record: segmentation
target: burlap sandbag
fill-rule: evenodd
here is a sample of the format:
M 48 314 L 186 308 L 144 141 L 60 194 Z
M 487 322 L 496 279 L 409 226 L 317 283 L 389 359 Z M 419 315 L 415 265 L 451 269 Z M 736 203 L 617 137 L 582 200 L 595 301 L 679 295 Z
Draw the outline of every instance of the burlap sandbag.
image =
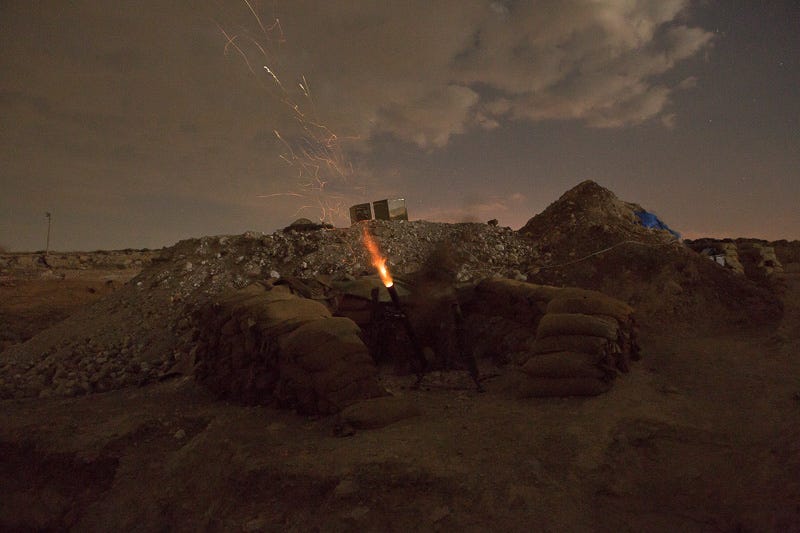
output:
M 322 372 L 341 361 L 350 364 L 374 364 L 367 348 L 357 336 L 353 335 L 352 337 L 332 339 L 321 344 L 304 353 L 296 355 L 296 360 L 302 367 L 310 372 Z
M 260 283 L 254 283 L 242 289 L 228 293 L 220 298 L 217 303 L 223 314 L 228 313 L 232 315 L 241 316 L 251 314 L 260 314 L 266 319 L 274 316 L 275 320 L 282 321 L 288 314 L 294 317 L 303 317 L 309 319 L 332 316 L 326 306 L 316 301 L 300 297 L 292 293 L 289 287 L 285 285 L 270 287 Z
M 361 330 L 353 321 L 343 317 L 329 317 L 316 319 L 306 322 L 291 332 L 281 336 L 279 340 L 280 349 L 283 354 L 290 357 L 299 356 L 328 341 L 340 338 L 350 338 Z
M 238 334 L 241 332 L 240 323 L 239 317 L 235 316 L 229 316 L 227 320 L 223 323 L 220 329 L 221 335 L 226 337 Z
M 580 352 L 591 354 L 602 353 L 606 351 L 609 345 L 609 339 L 601 337 L 582 335 L 560 335 L 536 339 L 531 346 L 533 354 L 545 354 L 555 352 L 567 351 Z
M 348 318 L 363 328 L 369 325 L 373 319 L 373 311 L 371 301 L 350 295 L 343 295 L 337 302 L 334 313 L 335 315 Z
M 349 295 L 342 295 L 336 302 L 336 312 L 355 310 L 369 310 L 372 304 L 371 301 Z
M 590 297 L 558 297 L 551 300 L 548 305 L 547 310 L 547 314 L 569 314 L 604 315 L 612 317 L 621 322 L 626 322 L 634 310 L 625 303 L 619 300 L 598 293 L 598 295 Z
M 401 397 L 384 396 L 379 398 L 361 401 L 343 410 L 340 414 L 341 418 L 349 423 L 356 429 L 370 429 L 381 428 L 404 419 L 420 415 L 421 411 L 417 405 L 407 398 Z
M 595 378 L 604 378 L 610 374 L 611 362 L 607 356 L 596 354 L 589 354 L 577 352 L 556 352 L 532 357 L 522 366 L 522 371 L 529 376 L 547 378 L 576 378 L 580 377 Z
M 599 379 L 586 377 L 574 378 L 539 378 L 527 377 L 520 384 L 519 393 L 520 397 L 524 398 L 531 397 L 556 397 L 579 396 L 594 396 L 607 392 L 612 386 L 611 382 L 607 382 Z
M 217 302 L 223 307 L 232 308 L 237 308 L 246 307 L 252 304 L 261 305 L 267 302 L 294 299 L 299 298 L 291 290 L 288 286 L 283 285 L 275 286 L 270 286 L 259 283 L 253 283 L 241 289 L 227 293 L 220 298 Z
M 296 362 L 310 372 L 320 372 L 325 371 L 340 362 L 355 365 L 365 364 L 372 365 L 373 361 L 366 346 L 358 335 L 360 330 L 357 324 L 347 318 L 339 317 L 330 317 L 307 322 L 290 333 L 280 337 L 279 342 L 282 357 Z
M 221 334 L 228 336 L 244 332 L 256 326 L 261 331 L 275 337 L 289 332 L 309 321 L 330 317 L 331 313 L 324 305 L 316 301 L 295 296 L 277 287 L 270 291 L 258 292 L 259 283 L 245 288 L 246 294 L 242 297 L 236 293 L 224 297 L 216 306 L 217 321 L 221 321 Z
M 524 282 L 508 279 L 487 279 L 479 283 L 476 288 L 476 292 L 484 297 L 490 294 L 496 295 L 508 299 L 517 297 L 526 299 L 532 302 L 548 302 L 559 294 L 562 290 L 561 288 Z
M 611 340 L 617 339 L 619 326 L 615 319 L 581 314 L 568 314 L 546 314 L 541 320 L 537 329 L 537 338 L 544 338 L 563 335 L 585 335 L 605 338 Z
M 491 310 L 491 314 L 508 318 L 522 324 L 526 324 L 534 328 L 545 312 L 547 301 L 557 293 L 557 288 L 536 285 L 505 279 L 483 280 L 476 288 L 475 293 L 482 309 Z
M 250 305 L 247 310 L 248 318 L 253 318 L 248 322 L 256 324 L 263 333 L 273 336 L 279 336 L 287 333 L 307 322 L 323 318 L 331 317 L 330 311 L 322 304 L 313 300 L 302 298 L 294 298 L 294 299 L 269 302 L 262 305 Z
M 279 379 L 270 394 L 274 397 L 282 407 L 295 408 L 302 413 L 313 413 L 317 411 L 317 395 L 312 378 L 312 375 L 297 365 L 289 363 L 282 363 L 279 367 Z

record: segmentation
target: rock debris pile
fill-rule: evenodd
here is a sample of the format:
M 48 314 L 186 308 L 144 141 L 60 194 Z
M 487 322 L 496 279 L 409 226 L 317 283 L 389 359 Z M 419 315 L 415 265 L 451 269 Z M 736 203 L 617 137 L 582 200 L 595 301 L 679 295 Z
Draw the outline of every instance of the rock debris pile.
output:
M 151 382 L 166 374 L 182 360 L 193 336 L 192 314 L 226 291 L 242 288 L 258 280 L 288 278 L 352 279 L 375 272 L 362 242 L 362 224 L 349 228 L 278 232 L 270 234 L 251 232 L 236 236 L 211 236 L 182 241 L 164 250 L 137 276 L 113 294 L 20 345 L 11 346 L 0 356 L 0 398 L 86 394 Z M 538 259 L 535 242 L 507 228 L 475 223 L 451 224 L 420 221 L 369 221 L 366 226 L 377 239 L 393 273 L 400 275 L 416 272 L 435 249 L 446 243 L 457 247 L 458 261 L 454 276 L 461 283 L 491 276 L 522 277 Z

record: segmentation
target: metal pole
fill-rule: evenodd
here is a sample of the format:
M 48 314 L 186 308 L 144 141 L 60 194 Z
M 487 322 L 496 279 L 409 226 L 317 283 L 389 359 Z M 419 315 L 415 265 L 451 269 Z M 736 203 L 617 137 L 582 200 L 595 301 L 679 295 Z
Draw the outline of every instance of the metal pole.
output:
M 46 247 L 45 252 L 45 256 L 48 254 L 49 250 L 50 233 L 51 225 L 51 214 L 50 212 L 46 212 L 46 217 L 48 222 L 47 233 Z

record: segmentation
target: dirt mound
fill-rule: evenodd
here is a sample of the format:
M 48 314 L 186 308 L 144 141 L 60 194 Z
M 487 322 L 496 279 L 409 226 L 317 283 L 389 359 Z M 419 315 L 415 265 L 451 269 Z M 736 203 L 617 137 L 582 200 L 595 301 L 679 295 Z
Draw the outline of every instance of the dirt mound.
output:
M 621 240 L 630 239 L 654 245 L 668 244 L 676 240 L 670 231 L 646 228 L 637 214 L 647 212 L 640 205 L 623 201 L 616 197 L 614 193 L 592 181 L 588 180 L 579 184 L 565 193 L 541 213 L 532 218 L 519 230 L 521 234 L 535 238 L 539 243 L 540 250 L 553 256 L 561 258 L 583 253 L 589 248 L 593 251 L 618 244 Z
M 637 308 L 641 324 L 653 327 L 696 325 L 700 322 L 726 328 L 755 324 L 775 323 L 780 319 L 782 308 L 779 298 L 769 290 L 693 251 L 667 230 L 645 227 L 639 214 L 647 211 L 637 204 L 622 201 L 607 189 L 591 181 L 585 181 L 569 191 L 524 226 L 519 232 L 537 241 L 543 262 L 528 273 L 530 280 L 539 283 L 564 286 L 575 286 L 598 290 L 627 302 Z

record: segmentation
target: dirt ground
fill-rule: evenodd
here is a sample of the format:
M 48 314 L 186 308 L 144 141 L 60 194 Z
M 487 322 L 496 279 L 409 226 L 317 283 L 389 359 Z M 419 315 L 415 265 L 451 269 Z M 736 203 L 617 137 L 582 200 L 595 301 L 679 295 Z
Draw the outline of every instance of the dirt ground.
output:
M 518 399 L 515 393 L 515 370 L 484 367 L 486 393 L 476 393 L 464 373 L 431 374 L 420 391 L 409 388 L 414 377 L 384 376 L 384 384 L 398 401 L 416 406 L 421 414 L 378 429 L 341 432 L 336 417 L 308 418 L 272 408 L 239 406 L 217 401 L 190 378 L 179 378 L 148 386 L 69 399 L 65 398 L 0 401 L 0 530 L 153 531 L 622 531 L 800 531 L 800 274 L 785 274 L 784 318 L 778 327 L 681 333 L 651 319 L 643 326 L 643 358 L 604 395 L 585 399 Z M 13 316 L 33 326 L 49 323 L 59 303 L 80 305 L 106 290 L 105 280 L 95 270 L 95 279 L 64 280 L 53 289 L 43 282 L 2 287 L 3 317 Z
M 141 269 L 116 269 L 69 270 L 60 268 L 58 273 L 43 270 L 34 277 L 21 275 L 0 277 L 0 351 L 9 345 L 25 341 L 40 331 L 63 320 L 77 310 L 102 298 L 119 287 L 139 273 Z

